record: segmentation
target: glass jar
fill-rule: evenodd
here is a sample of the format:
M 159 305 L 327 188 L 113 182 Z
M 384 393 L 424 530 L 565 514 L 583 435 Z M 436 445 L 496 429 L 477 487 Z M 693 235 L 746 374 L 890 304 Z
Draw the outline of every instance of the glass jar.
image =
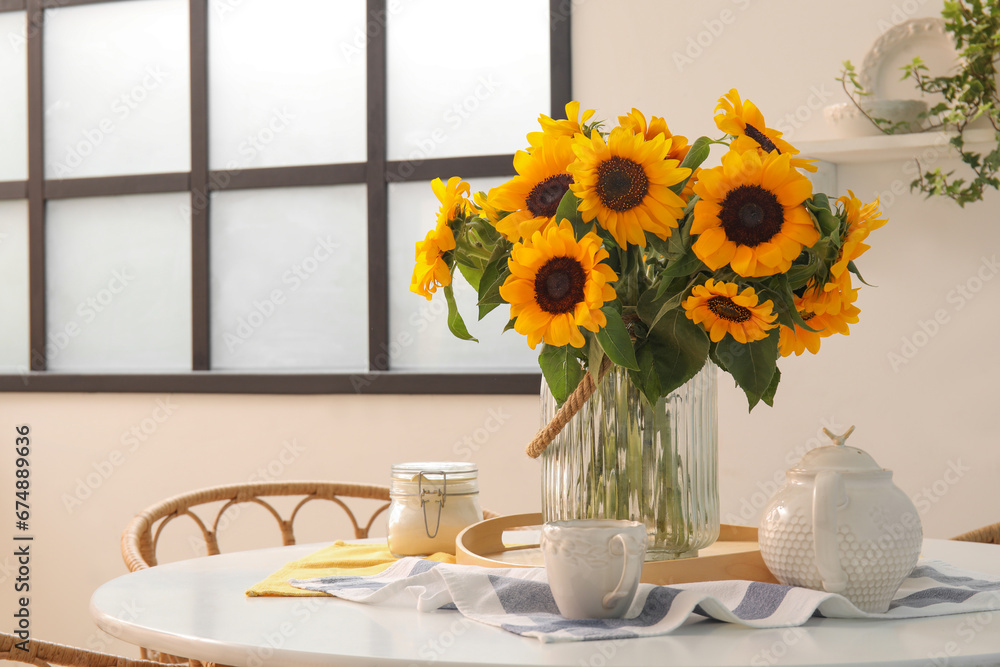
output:
M 646 523 L 648 535 L 646 560 L 667 560 L 695 556 L 700 549 L 715 543 L 720 531 L 719 503 L 717 481 L 717 368 L 710 360 L 690 381 L 651 407 L 634 387 L 626 371 L 614 365 L 596 391 L 542 454 L 542 512 L 544 521 L 590 518 L 629 519 Z M 547 424 L 557 410 L 556 402 L 542 380 L 542 423 Z
M 454 554 L 456 550 L 456 536 L 466 527 L 482 520 L 483 516 L 478 497 L 478 469 L 475 464 L 456 462 L 398 463 L 392 466 L 388 523 L 388 543 L 390 551 L 394 556 L 424 556 L 439 552 Z

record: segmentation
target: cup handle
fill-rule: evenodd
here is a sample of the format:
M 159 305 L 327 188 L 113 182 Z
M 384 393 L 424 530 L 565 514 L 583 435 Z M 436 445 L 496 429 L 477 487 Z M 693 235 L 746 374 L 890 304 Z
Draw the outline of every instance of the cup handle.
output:
M 602 602 L 605 609 L 612 609 L 624 598 L 628 596 L 629 591 L 625 590 L 627 583 L 627 575 L 630 570 L 630 561 L 635 557 L 630 555 L 627 542 L 623 534 L 619 533 L 614 535 L 611 539 L 612 544 L 617 541 L 620 545 L 623 553 L 623 567 L 620 579 L 615 588 L 609 593 L 605 595 Z
M 814 548 L 817 566 L 825 591 L 833 593 L 842 593 L 847 588 L 848 578 L 840 563 L 837 524 L 837 512 L 842 493 L 842 481 L 840 472 L 827 470 L 817 473 L 813 496 L 813 526 Z

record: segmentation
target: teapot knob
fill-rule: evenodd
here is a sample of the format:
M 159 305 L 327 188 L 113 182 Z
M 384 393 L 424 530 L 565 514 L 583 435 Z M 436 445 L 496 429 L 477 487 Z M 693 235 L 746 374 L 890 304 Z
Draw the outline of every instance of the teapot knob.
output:
M 818 472 L 813 492 L 813 531 L 814 549 L 817 567 L 825 590 L 832 593 L 841 593 L 846 590 L 848 577 L 840 562 L 837 523 L 837 512 L 839 507 L 846 506 L 847 500 L 843 487 L 841 474 L 836 471 L 826 470 Z M 849 433 L 838 437 L 846 438 Z

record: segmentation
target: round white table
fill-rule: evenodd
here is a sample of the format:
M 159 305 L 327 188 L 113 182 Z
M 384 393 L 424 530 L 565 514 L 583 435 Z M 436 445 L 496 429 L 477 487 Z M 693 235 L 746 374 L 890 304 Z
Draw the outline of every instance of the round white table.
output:
M 669 635 L 651 638 L 548 644 L 471 621 L 454 611 L 423 613 L 413 610 L 370 606 L 327 597 L 292 598 L 244 597 L 244 591 L 288 562 L 325 546 L 313 544 L 240 552 L 176 562 L 125 575 L 103 585 L 92 595 L 91 614 L 100 628 L 127 642 L 175 654 L 234 666 L 393 665 L 482 665 L 491 667 L 533 665 L 725 666 L 746 665 L 834 665 L 927 666 L 1000 665 L 1000 612 L 888 621 L 826 619 L 816 618 L 799 627 L 762 630 L 694 618 Z M 999 546 L 925 539 L 922 557 L 940 559 L 970 570 L 1000 574 Z

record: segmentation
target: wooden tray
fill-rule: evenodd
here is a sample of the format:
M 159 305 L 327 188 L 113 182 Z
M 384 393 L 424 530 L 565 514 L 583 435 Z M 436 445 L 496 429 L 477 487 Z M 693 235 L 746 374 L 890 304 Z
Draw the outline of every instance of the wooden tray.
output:
M 701 550 L 697 557 L 666 561 L 648 561 L 643 566 L 642 582 L 663 585 L 701 581 L 744 580 L 778 583 L 765 565 L 760 553 L 756 528 L 722 524 L 718 542 Z M 505 545 L 502 540 L 504 530 L 540 530 L 542 522 L 541 513 L 498 516 L 465 528 L 456 538 L 456 559 L 458 563 L 494 568 L 527 567 L 544 567 L 543 557 L 538 544 Z

